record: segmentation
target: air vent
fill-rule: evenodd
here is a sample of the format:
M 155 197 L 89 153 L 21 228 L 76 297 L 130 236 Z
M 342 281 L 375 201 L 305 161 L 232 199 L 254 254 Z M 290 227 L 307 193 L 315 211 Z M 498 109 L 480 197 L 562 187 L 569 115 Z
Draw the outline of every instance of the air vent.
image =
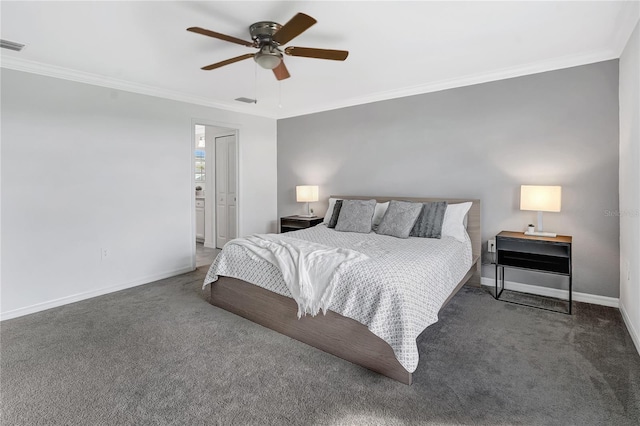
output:
M 247 103 L 257 103 L 257 100 L 244 97 L 240 97 L 235 99 L 237 101 Z
M 2 39 L 0 39 L 0 47 L 2 48 L 11 50 L 20 52 L 25 46 L 26 45 L 22 44 Z

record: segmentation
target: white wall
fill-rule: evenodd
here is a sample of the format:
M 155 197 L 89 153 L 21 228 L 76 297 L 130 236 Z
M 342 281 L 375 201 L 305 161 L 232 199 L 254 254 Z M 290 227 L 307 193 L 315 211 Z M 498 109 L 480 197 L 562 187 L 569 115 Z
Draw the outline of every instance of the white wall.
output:
M 619 67 L 620 136 L 619 185 L 620 215 L 620 309 L 638 350 L 640 353 L 640 162 L 640 23 L 638 23 L 621 56 Z
M 276 124 L 274 120 L 10 70 L 2 69 L 1 224 L 2 234 L 1 309 L 4 319 L 192 270 L 193 214 L 194 193 L 192 119 L 201 120 L 239 129 L 240 164 L 239 177 L 239 233 L 274 232 L 277 214 L 276 199 Z M 101 260 L 101 247 L 109 250 L 107 258 Z

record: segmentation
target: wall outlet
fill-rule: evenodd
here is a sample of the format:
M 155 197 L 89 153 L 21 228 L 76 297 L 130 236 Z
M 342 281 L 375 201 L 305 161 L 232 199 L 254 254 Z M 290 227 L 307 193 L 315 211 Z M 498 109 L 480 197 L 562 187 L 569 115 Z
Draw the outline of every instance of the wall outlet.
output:
M 488 252 L 492 253 L 496 252 L 496 241 L 495 239 L 491 239 L 486 243 L 488 244 L 487 248 Z
M 110 255 L 110 250 L 107 248 L 101 248 L 101 261 L 103 261 L 109 257 Z

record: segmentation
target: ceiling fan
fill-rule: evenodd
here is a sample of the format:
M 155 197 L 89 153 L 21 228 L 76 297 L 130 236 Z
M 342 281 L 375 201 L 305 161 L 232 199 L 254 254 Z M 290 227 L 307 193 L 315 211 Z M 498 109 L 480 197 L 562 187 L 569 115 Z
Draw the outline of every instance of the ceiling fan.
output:
M 256 53 L 246 54 L 202 67 L 203 70 L 211 70 L 243 60 L 253 58 L 262 68 L 272 69 L 277 80 L 281 80 L 291 77 L 283 61 L 283 53 L 290 56 L 294 56 L 342 61 L 346 59 L 349 51 L 310 48 L 304 47 L 286 47 L 283 52 L 280 47 L 284 45 L 305 31 L 317 22 L 314 18 L 302 13 L 298 13 L 284 25 L 269 21 L 263 21 L 252 24 L 249 28 L 252 42 L 219 33 L 199 27 L 189 27 L 188 31 L 216 38 L 221 40 L 259 49 Z

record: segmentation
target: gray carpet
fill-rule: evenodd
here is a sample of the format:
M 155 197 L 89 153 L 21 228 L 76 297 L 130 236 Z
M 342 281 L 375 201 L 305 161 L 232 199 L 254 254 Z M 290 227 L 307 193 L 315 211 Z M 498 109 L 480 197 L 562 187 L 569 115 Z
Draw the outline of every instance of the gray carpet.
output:
M 295 341 L 210 305 L 200 289 L 205 267 L 195 272 L 1 323 L 1 421 L 2 425 L 221 424 L 470 424 L 637 425 L 640 418 L 640 359 L 616 309 L 575 303 L 575 315 L 569 316 L 496 301 L 483 289 L 464 288 L 443 311 L 439 322 L 426 330 L 419 339 L 421 357 L 413 386 L 406 386 Z

